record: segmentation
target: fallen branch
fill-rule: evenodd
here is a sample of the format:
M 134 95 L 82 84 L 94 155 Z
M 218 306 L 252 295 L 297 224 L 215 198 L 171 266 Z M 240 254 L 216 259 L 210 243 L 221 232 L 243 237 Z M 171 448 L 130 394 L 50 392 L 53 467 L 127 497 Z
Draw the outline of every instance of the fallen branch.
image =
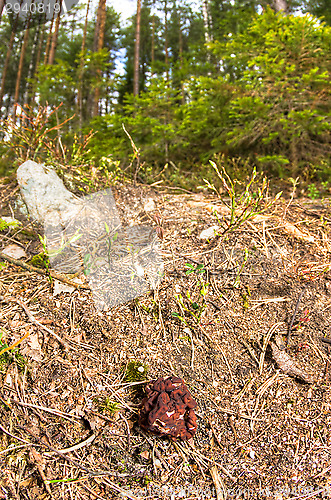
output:
M 43 276 L 48 276 L 47 272 L 37 267 L 29 265 L 21 260 L 16 259 L 11 257 L 7 255 L 0 251 L 0 259 L 7 261 L 12 264 L 16 265 L 30 272 L 34 272 Z M 87 285 L 83 284 L 76 283 L 68 279 L 62 274 L 52 270 L 47 271 L 51 277 L 60 281 L 77 289 L 86 289 L 90 288 Z

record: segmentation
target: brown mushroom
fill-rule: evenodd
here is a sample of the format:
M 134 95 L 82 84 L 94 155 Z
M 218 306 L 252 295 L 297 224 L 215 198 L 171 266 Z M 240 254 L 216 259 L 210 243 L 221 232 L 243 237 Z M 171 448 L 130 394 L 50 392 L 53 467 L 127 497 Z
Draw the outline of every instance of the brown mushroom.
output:
M 183 440 L 187 440 L 193 437 L 197 429 L 197 425 L 196 416 L 194 410 L 197 406 L 196 402 L 192 397 L 182 379 L 173 376 L 165 379 L 161 377 L 146 386 L 147 395 L 142 402 L 141 409 L 139 415 L 139 424 L 144 429 L 161 436 L 168 436 L 173 440 L 180 438 Z

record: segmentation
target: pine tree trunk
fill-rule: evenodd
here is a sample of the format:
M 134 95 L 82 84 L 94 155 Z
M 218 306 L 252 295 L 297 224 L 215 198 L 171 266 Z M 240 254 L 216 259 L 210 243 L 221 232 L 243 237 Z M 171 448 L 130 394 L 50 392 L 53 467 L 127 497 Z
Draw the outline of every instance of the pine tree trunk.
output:
M 41 34 L 39 28 L 38 39 L 39 37 L 38 45 L 38 49 L 36 57 L 35 67 L 34 70 L 34 75 L 37 71 L 40 63 L 42 50 L 43 46 L 44 38 L 46 26 L 46 22 L 44 22 L 43 24 L 42 22 Z
M 169 58 L 168 39 L 168 9 L 167 0 L 165 0 L 164 6 L 165 24 L 165 55 L 166 75 L 166 80 L 168 84 L 169 82 Z
M 182 79 L 183 61 L 183 38 L 181 20 L 181 16 L 180 9 L 178 13 L 179 29 L 179 50 L 180 70 L 180 78 L 181 92 L 181 96 L 182 104 L 186 104 L 185 103 L 184 87 Z
M 137 0 L 137 4 L 136 25 L 135 50 L 134 59 L 134 81 L 133 92 L 134 96 L 138 96 L 139 94 L 139 75 L 140 43 L 140 39 L 141 17 L 141 0 Z
M 49 65 L 53 65 L 54 63 L 56 49 L 58 38 L 59 29 L 60 21 L 62 6 L 62 0 L 58 0 L 57 4 L 58 3 L 60 7 L 60 9 L 57 15 L 55 25 L 54 32 L 52 37 L 52 41 L 49 54 L 48 63 Z
M 38 48 L 36 56 L 35 64 L 32 72 L 32 76 L 33 78 L 36 74 L 38 70 L 40 63 L 43 46 L 46 27 L 46 17 L 43 22 L 41 24 L 42 27 L 41 30 L 39 25 L 38 36 L 38 41 L 37 39 Z M 30 90 L 30 96 L 28 96 L 28 100 L 32 106 L 35 102 L 35 89 L 33 85 Z
M 14 41 L 16 33 L 18 21 L 18 16 L 17 16 L 14 23 L 10 38 L 6 55 L 6 58 L 3 67 L 1 83 L 0 92 L 0 111 L 1 109 L 5 90 L 6 79 L 8 70 L 9 61 L 11 56 Z
M 53 10 L 53 13 L 50 26 L 49 33 L 47 39 L 45 50 L 45 52 L 43 64 L 45 65 L 48 63 L 50 46 L 51 44 L 53 33 L 52 34 L 53 29 L 55 14 L 55 10 Z
M 154 72 L 155 52 L 155 0 L 153 0 L 152 9 L 153 9 L 152 22 L 152 33 L 151 52 L 151 72 L 152 76 Z
M 85 22 L 81 50 L 81 54 L 79 74 L 78 95 L 78 105 L 79 123 L 80 135 L 83 123 L 83 79 L 84 71 L 85 57 L 86 37 L 87 35 L 88 17 L 90 5 L 90 0 L 88 0 L 86 11 Z
M 16 116 L 16 110 L 19 98 L 19 93 L 22 76 L 25 55 L 28 42 L 29 38 L 30 28 L 30 16 L 27 21 L 27 25 L 26 26 L 23 40 L 20 53 L 20 57 L 17 75 L 16 82 L 14 98 L 13 116 L 14 120 Z
M 33 40 L 30 63 L 28 70 L 26 88 L 24 96 L 24 104 L 28 104 L 29 100 L 29 93 L 31 93 L 32 86 L 29 82 L 33 76 L 36 57 L 37 48 L 40 35 L 41 27 L 41 23 L 38 23 L 35 29 Z
M 102 50 L 104 42 L 104 38 L 106 17 L 106 0 L 100 0 L 99 2 L 97 22 L 98 26 L 98 36 L 96 42 L 96 50 L 98 51 Z M 95 90 L 94 96 L 92 116 L 97 116 L 99 111 L 99 106 L 100 88 L 98 85 Z M 101 69 L 97 69 L 97 80 L 100 82 L 102 75 Z

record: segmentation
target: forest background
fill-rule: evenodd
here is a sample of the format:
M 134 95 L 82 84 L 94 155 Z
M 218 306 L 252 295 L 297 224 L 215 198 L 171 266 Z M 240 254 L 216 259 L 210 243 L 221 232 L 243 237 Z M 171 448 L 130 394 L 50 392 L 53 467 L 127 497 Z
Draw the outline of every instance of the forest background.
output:
M 293 182 L 298 175 L 313 197 L 316 182 L 327 191 L 331 171 L 330 157 L 331 145 L 330 77 L 331 63 L 331 3 L 327 0 L 202 0 L 199 4 L 186 0 L 137 0 L 137 13 L 124 23 L 116 9 L 104 0 L 95 5 L 90 1 L 81 2 L 63 15 L 55 14 L 47 23 L 43 15 L 28 16 L 23 20 L 6 10 L 6 0 L 0 0 L 0 134 L 0 172 L 7 175 L 22 160 L 29 158 L 39 161 L 58 161 L 78 168 L 99 169 L 118 175 L 134 175 L 145 182 L 173 184 L 193 190 L 213 173 L 208 160 L 213 160 L 233 170 L 236 177 L 246 176 L 254 167 L 276 177 Z M 59 8 L 63 8 L 61 0 L 56 0 Z

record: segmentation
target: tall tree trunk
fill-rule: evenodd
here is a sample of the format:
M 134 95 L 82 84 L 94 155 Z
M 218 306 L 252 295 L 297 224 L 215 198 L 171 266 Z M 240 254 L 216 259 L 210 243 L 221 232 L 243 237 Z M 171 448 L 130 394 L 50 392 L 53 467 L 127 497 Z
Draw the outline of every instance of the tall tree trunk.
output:
M 49 33 L 47 39 L 45 50 L 44 59 L 43 64 L 45 65 L 48 63 L 50 47 L 52 39 L 53 33 L 53 28 L 55 16 L 55 9 L 53 9 L 53 12 L 50 26 Z
M 98 28 L 98 36 L 96 42 L 96 51 L 102 50 L 104 42 L 104 38 L 106 17 L 106 0 L 100 0 L 99 3 L 97 20 Z M 94 95 L 93 108 L 92 115 L 97 117 L 99 110 L 99 106 L 100 88 L 97 84 Z M 100 83 L 102 76 L 101 68 L 97 68 L 97 77 L 98 83 Z
M 38 41 L 40 36 L 41 26 L 41 22 L 38 22 L 36 27 L 35 29 L 32 46 L 31 57 L 29 66 L 28 70 L 26 88 L 24 96 L 24 104 L 28 104 L 29 100 L 29 92 L 31 95 L 32 86 L 29 82 L 30 80 L 33 76 L 35 69 L 36 52 L 37 52 Z
M 183 77 L 182 73 L 183 67 L 183 37 L 181 19 L 181 15 L 180 8 L 178 12 L 179 32 L 179 51 L 180 71 L 180 78 L 181 92 L 181 96 L 182 104 L 186 104 L 185 103 L 184 87 L 182 78 Z
M 273 0 L 273 3 L 275 11 L 278 12 L 282 11 L 286 12 L 288 11 L 288 7 L 287 2 L 286 0 Z
M 2 16 L 2 15 L 5 4 L 5 0 L 0 0 L 0 21 Z
M 38 49 L 36 57 L 35 67 L 34 70 L 34 75 L 37 71 L 40 63 L 44 39 L 46 26 L 46 22 L 43 22 L 42 24 L 41 33 L 39 29 L 39 31 L 40 37 L 39 35 Z
M 165 0 L 164 6 L 165 24 L 165 55 L 166 75 L 166 82 L 169 83 L 169 58 L 168 39 L 168 7 L 167 0 Z
M 56 49 L 58 38 L 59 29 L 61 13 L 62 9 L 62 0 L 58 0 L 57 4 L 60 6 L 56 19 L 54 31 L 52 38 L 52 41 L 49 55 L 48 62 L 49 65 L 53 65 L 54 63 Z
M 22 76 L 25 55 L 28 42 L 29 38 L 30 28 L 30 16 L 29 16 L 26 27 L 20 53 L 20 57 L 17 75 L 16 82 L 14 98 L 13 116 L 14 120 L 16 116 L 16 111 L 17 105 L 19 98 L 19 93 Z
M 136 25 L 135 48 L 134 59 L 134 81 L 133 92 L 134 96 L 138 96 L 139 94 L 139 74 L 140 44 L 140 40 L 141 18 L 141 0 L 137 0 L 137 4 Z
M 202 8 L 204 24 L 204 28 L 205 42 L 208 43 L 211 41 L 210 35 L 209 18 L 208 0 L 202 0 Z
M 43 46 L 46 27 L 46 17 L 43 22 L 41 24 L 42 27 L 39 26 L 38 39 L 37 44 L 38 42 L 38 49 L 37 51 L 35 64 L 33 70 L 33 76 L 35 76 L 38 70 L 40 63 Z M 30 96 L 28 96 L 28 100 L 29 100 L 32 106 L 35 102 L 35 89 L 33 85 L 30 90 Z M 45 60 L 44 63 L 45 65 Z
M 82 133 L 81 131 L 83 123 L 83 79 L 84 71 L 85 57 L 86 37 L 87 35 L 88 17 L 90 5 L 90 0 L 88 0 L 86 11 L 85 22 L 81 50 L 81 54 L 79 74 L 78 95 L 78 104 L 79 126 L 80 134 Z
M 151 52 L 151 72 L 152 76 L 154 72 L 155 52 L 155 0 L 153 0 L 152 7 L 153 12 L 152 17 L 152 33 Z
M 2 105 L 5 89 L 6 80 L 8 69 L 9 62 L 11 55 L 14 41 L 16 33 L 18 22 L 18 15 L 17 15 L 14 22 L 9 42 L 7 50 L 6 57 L 3 67 L 1 83 L 0 90 L 0 111 Z

